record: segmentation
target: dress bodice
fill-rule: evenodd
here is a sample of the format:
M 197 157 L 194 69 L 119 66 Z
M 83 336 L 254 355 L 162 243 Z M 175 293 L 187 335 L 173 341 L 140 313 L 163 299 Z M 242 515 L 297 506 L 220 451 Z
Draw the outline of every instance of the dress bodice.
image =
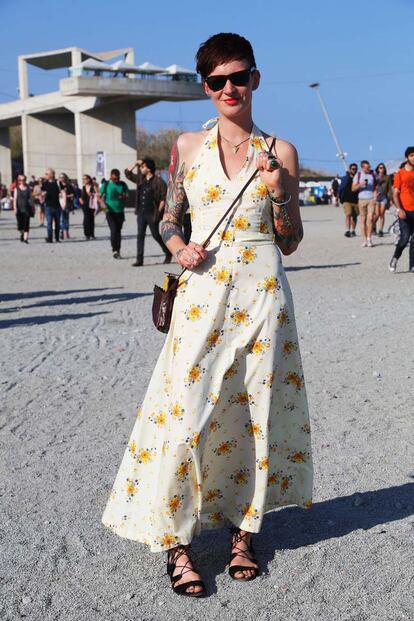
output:
M 253 124 L 245 162 L 238 174 L 232 179 L 228 178 L 223 169 L 218 148 L 218 123 L 209 132 L 193 164 L 185 176 L 184 185 L 189 202 L 194 240 L 200 242 L 209 234 L 256 168 L 256 158 L 259 152 L 268 149 L 265 139 L 261 131 Z M 271 205 L 266 186 L 258 175 L 245 191 L 230 222 L 226 219 L 215 236 L 216 241 L 220 240 L 227 244 L 250 242 L 261 243 L 268 243 L 274 240 Z

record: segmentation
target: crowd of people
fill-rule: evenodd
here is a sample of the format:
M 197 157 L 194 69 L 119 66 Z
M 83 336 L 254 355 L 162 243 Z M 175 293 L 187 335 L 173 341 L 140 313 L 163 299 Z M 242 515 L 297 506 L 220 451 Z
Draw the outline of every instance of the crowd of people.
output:
M 15 213 L 21 242 L 28 244 L 31 218 L 36 216 L 40 227 L 47 226 L 46 243 L 59 242 L 70 238 L 70 213 L 80 207 L 83 212 L 83 227 L 85 240 L 95 240 L 95 219 L 100 210 L 105 213 L 110 232 L 112 254 L 115 259 L 121 258 L 122 230 L 129 193 L 127 184 L 122 180 L 119 169 L 112 169 L 109 180 L 102 179 L 99 184 L 94 176 L 83 175 L 81 188 L 63 172 L 56 178 L 54 169 L 48 168 L 42 178 L 36 179 L 33 175 L 28 183 L 25 174 L 19 174 L 9 188 L 0 185 L 0 198 L 3 205 L 9 201 Z M 388 209 L 395 219 L 388 230 L 394 232 L 395 250 L 389 265 L 390 271 L 395 272 L 403 250 L 409 243 L 409 270 L 414 272 L 414 147 L 407 147 L 404 160 L 396 174 L 388 174 L 385 164 L 381 162 L 373 171 L 369 161 L 362 159 L 359 170 L 357 163 L 352 163 L 344 176 L 339 180 L 333 180 L 331 191 L 332 199 L 342 204 L 345 215 L 345 238 L 357 237 L 357 222 L 359 217 L 363 247 L 373 248 L 372 236 L 384 237 L 385 214 Z M 164 212 L 167 189 L 166 183 L 157 171 L 154 161 L 148 157 L 134 161 L 124 172 L 126 178 L 136 184 L 135 214 L 137 218 L 137 244 L 136 259 L 132 266 L 137 267 L 144 265 L 144 247 L 147 227 L 164 254 L 164 263 L 170 263 L 172 256 L 159 233 L 159 225 Z M 190 241 L 191 231 L 190 217 L 186 208 L 182 224 L 186 243 Z
M 409 270 L 414 273 L 414 147 L 408 147 L 405 151 L 405 159 L 396 173 L 392 175 L 388 174 L 385 164 L 381 162 L 373 171 L 368 160 L 361 160 L 359 171 L 357 163 L 352 163 L 340 182 L 338 189 L 338 197 L 343 206 L 345 214 L 345 238 L 356 237 L 356 231 L 358 216 L 360 220 L 360 230 L 363 241 L 362 247 L 373 248 L 372 235 L 384 236 L 385 216 L 386 210 L 392 210 L 394 217 L 394 221 L 388 230 L 393 230 L 395 238 L 395 249 L 389 265 L 390 271 L 395 272 L 397 267 L 397 263 L 405 247 L 410 243 L 409 258 Z
M 60 242 L 70 238 L 70 214 L 81 207 L 83 214 L 83 231 L 86 241 L 95 240 L 95 220 L 98 213 L 104 211 L 110 232 L 110 239 L 113 259 L 121 259 L 122 226 L 125 220 L 125 208 L 128 202 L 129 190 L 118 169 L 112 169 L 108 180 L 102 179 L 99 184 L 95 177 L 85 174 L 82 178 L 82 188 L 62 172 L 57 179 L 53 168 L 47 168 L 42 178 L 36 179 L 33 175 L 29 182 L 24 174 L 20 172 L 8 190 L 4 185 L 0 188 L 2 204 L 9 202 L 14 210 L 21 242 L 28 244 L 31 218 L 37 217 L 40 227 L 47 226 L 46 243 Z M 137 218 L 137 252 L 134 267 L 142 266 L 144 262 L 144 246 L 147 226 L 160 246 L 165 257 L 164 263 L 170 263 L 172 256 L 162 239 L 159 230 L 159 224 L 164 211 L 167 189 L 166 183 L 157 172 L 154 160 L 147 157 L 133 162 L 124 172 L 126 178 L 136 184 L 135 214 Z M 183 224 L 187 243 L 190 239 L 191 229 L 186 215 Z

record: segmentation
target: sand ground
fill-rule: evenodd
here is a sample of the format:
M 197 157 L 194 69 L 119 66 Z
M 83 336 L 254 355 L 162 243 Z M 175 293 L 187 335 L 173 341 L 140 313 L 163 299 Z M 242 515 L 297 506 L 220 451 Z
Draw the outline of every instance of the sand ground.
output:
M 28 247 L 18 241 L 12 214 L 2 212 L 0 219 L 1 304 L 0 541 L 0 619 L 10 621 L 22 618 L 35 621 L 145 621 L 168 620 L 398 621 L 414 618 L 414 599 L 413 328 L 414 275 L 407 272 L 407 251 L 394 275 L 387 268 L 393 246 L 391 236 L 376 239 L 374 249 L 361 248 L 361 238 L 344 238 L 342 210 L 331 207 L 303 208 L 305 239 L 296 253 L 284 259 L 293 292 L 311 412 L 315 469 L 314 506 L 311 512 L 291 507 L 268 514 L 255 544 L 263 575 L 246 585 L 232 582 L 225 570 L 228 554 L 228 531 L 206 532 L 193 543 L 211 596 L 198 602 L 174 596 L 165 575 L 165 556 L 151 554 L 144 546 L 120 539 L 101 526 L 100 517 L 164 337 L 153 328 L 150 315 L 153 282 L 161 282 L 164 269 L 157 245 L 147 237 L 147 265 L 139 270 L 130 266 L 134 257 L 136 221 L 132 213 L 128 213 L 121 261 L 112 260 L 104 217 L 98 216 L 97 241 L 83 241 L 80 214 L 72 215 L 72 240 L 57 245 L 44 244 L 44 230 L 34 226 Z

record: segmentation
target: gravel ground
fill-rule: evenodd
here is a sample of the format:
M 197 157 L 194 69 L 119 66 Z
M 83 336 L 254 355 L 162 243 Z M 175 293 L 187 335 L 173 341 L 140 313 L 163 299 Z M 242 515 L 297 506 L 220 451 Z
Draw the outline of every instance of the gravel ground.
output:
M 305 239 L 296 253 L 284 259 L 293 292 L 312 419 L 315 469 L 314 508 L 308 512 L 292 506 L 267 514 L 255 544 L 263 575 L 249 584 L 233 583 L 226 572 L 228 531 L 206 531 L 194 543 L 200 569 L 207 581 L 210 597 L 197 601 L 174 596 L 165 573 L 165 555 L 152 554 L 143 546 L 119 538 L 100 526 L 101 515 L 163 339 L 151 324 L 152 283 L 162 281 L 164 269 L 157 245 L 147 237 L 147 265 L 139 269 L 130 267 L 135 251 L 135 217 L 128 212 L 122 261 L 112 260 L 104 217 L 98 216 L 97 241 L 83 242 L 80 213 L 72 215 L 72 239 L 58 245 L 44 244 L 44 230 L 34 226 L 29 246 L 18 242 L 13 215 L 3 212 L 0 217 L 1 302 L 0 307 L 1 360 L 0 479 L 0 619 L 87 621 L 219 620 L 350 621 L 413 619 L 414 566 L 413 361 L 413 315 L 414 275 L 407 272 L 408 256 L 404 253 L 398 273 L 391 274 L 387 267 L 393 247 L 390 235 L 376 240 L 374 249 L 361 248 L 361 238 L 344 238 L 342 210 L 331 207 L 303 208 Z

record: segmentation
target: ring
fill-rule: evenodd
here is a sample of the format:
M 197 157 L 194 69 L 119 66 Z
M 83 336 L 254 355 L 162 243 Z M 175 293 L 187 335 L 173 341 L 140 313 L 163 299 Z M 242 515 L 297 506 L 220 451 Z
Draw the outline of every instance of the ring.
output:
M 269 164 L 271 168 L 276 169 L 279 167 L 278 161 L 274 158 L 273 158 L 269 160 Z

